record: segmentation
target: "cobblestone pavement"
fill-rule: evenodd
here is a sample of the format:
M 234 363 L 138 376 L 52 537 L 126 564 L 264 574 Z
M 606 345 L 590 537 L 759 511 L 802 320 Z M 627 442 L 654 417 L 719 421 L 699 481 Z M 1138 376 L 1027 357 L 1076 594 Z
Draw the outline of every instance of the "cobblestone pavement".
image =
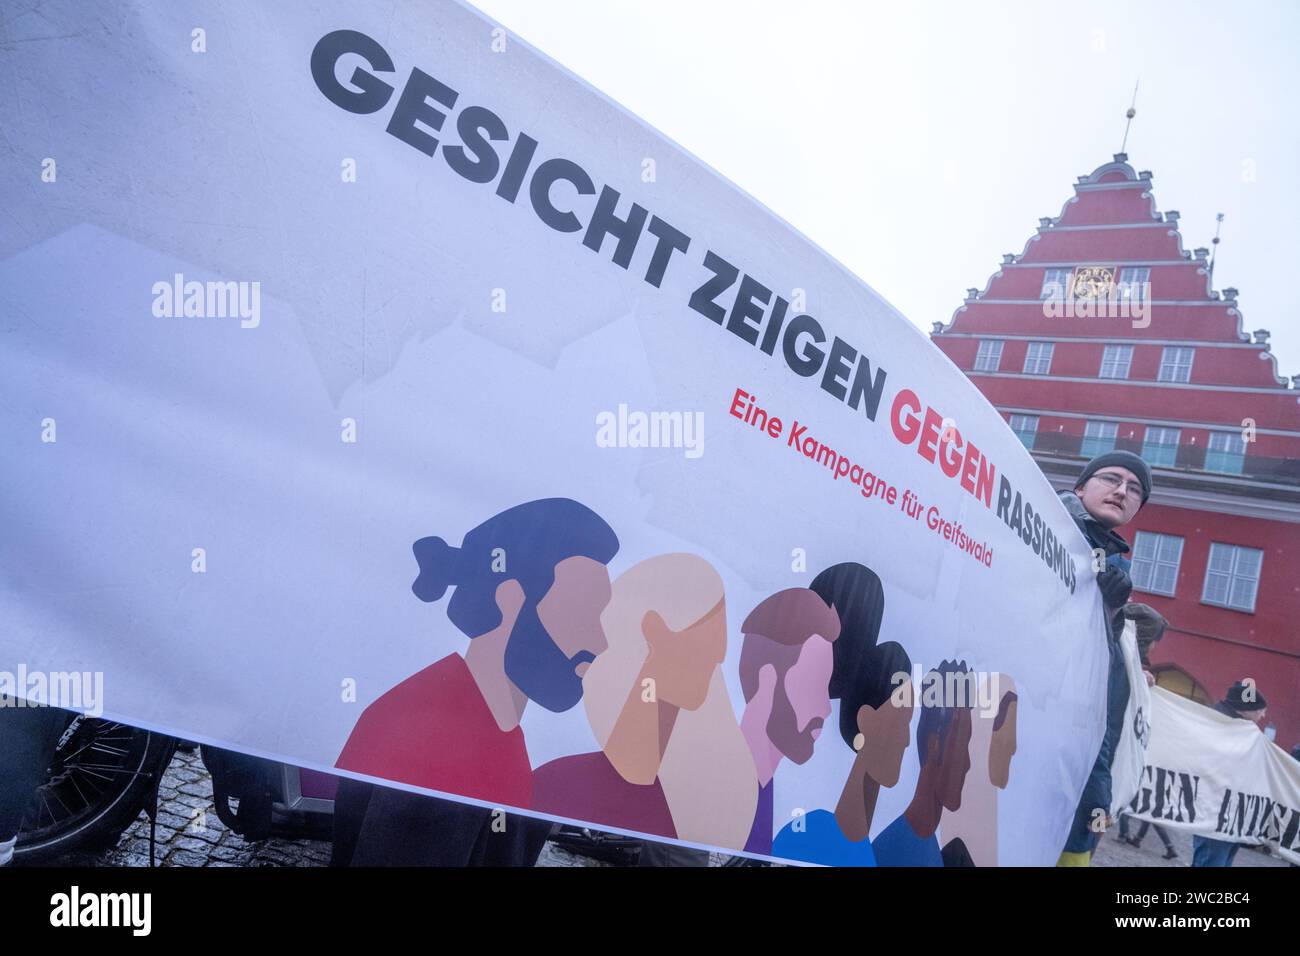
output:
M 315 867 L 328 865 L 332 844 L 327 840 L 273 838 L 251 843 L 226 828 L 215 813 L 211 779 L 197 749 L 193 752 L 177 751 L 162 781 L 155 835 L 155 865 L 196 867 L 291 866 Z M 100 851 L 72 853 L 50 864 L 55 866 L 142 867 L 149 866 L 149 821 L 143 810 L 113 847 Z M 615 865 L 570 852 L 554 843 L 546 844 L 537 865 L 549 867 L 602 866 Z M 715 854 L 712 861 L 717 865 L 723 857 Z
M 178 750 L 162 782 L 156 832 L 155 863 L 161 866 L 226 867 L 255 866 L 327 866 L 331 848 L 328 840 L 272 838 L 252 844 L 226 828 L 216 816 L 210 777 L 196 749 L 192 754 Z M 1093 865 L 1113 867 L 1167 867 L 1190 866 L 1192 855 L 1191 836 L 1176 830 L 1167 831 L 1179 856 L 1171 861 L 1163 859 L 1164 848 L 1155 832 L 1148 832 L 1140 849 L 1119 841 L 1116 829 L 1104 836 L 1094 856 Z M 149 865 L 149 822 L 143 811 L 134 823 L 126 829 L 115 846 L 102 851 L 74 853 L 59 859 L 54 865 L 112 867 Z M 546 844 L 537 866 L 560 867 L 615 865 L 572 852 L 554 843 Z M 1237 854 L 1234 866 L 1286 866 L 1284 861 L 1245 847 Z M 726 857 L 712 853 L 709 865 L 719 866 Z
M 328 864 L 331 848 L 329 841 L 273 838 L 251 844 L 226 828 L 216 815 L 210 777 L 197 749 L 190 753 L 178 751 L 164 776 L 160 790 L 156 831 L 155 864 L 161 866 L 222 867 L 255 866 L 323 866 Z M 124 832 L 115 846 L 104 851 L 75 853 L 58 860 L 55 865 L 88 866 L 149 866 L 149 820 L 143 811 Z
M 1173 859 L 1164 859 L 1165 849 L 1154 829 L 1147 832 L 1139 849 L 1118 839 L 1118 827 L 1114 827 L 1103 837 L 1093 857 L 1093 865 L 1111 867 L 1190 867 L 1192 862 L 1192 835 L 1174 828 L 1166 830 L 1177 856 Z M 1260 849 L 1243 846 L 1234 858 L 1234 867 L 1284 867 L 1289 864 L 1275 856 L 1268 855 Z M 1140 824 L 1129 823 L 1129 836 L 1135 836 Z

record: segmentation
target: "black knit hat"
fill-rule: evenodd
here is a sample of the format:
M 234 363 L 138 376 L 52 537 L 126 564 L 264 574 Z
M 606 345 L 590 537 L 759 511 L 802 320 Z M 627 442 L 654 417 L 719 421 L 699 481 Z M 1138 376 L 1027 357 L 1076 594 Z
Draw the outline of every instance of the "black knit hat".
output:
M 1142 458 L 1133 452 L 1122 450 L 1114 450 L 1097 456 L 1087 463 L 1073 487 L 1077 489 L 1084 485 L 1096 472 L 1105 467 L 1113 466 L 1126 468 L 1138 478 L 1143 490 L 1143 504 L 1145 504 L 1150 495 L 1152 487 L 1152 480 L 1149 466 Z
M 1247 685 L 1244 681 L 1239 681 L 1228 688 L 1223 701 L 1237 711 L 1246 711 L 1259 710 L 1266 707 L 1266 702 L 1263 696 L 1251 685 Z M 1246 699 L 1247 692 L 1251 696 Z

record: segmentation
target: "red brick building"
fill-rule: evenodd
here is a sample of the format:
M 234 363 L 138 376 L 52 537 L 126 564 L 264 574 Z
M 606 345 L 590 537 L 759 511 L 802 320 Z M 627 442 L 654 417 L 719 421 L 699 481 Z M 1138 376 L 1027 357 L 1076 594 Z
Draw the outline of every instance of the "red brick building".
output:
M 1134 600 L 1151 604 L 1172 623 L 1151 655 L 1161 685 L 1204 701 L 1217 701 L 1232 681 L 1251 677 L 1269 704 L 1265 726 L 1286 749 L 1300 741 L 1300 376 L 1281 378 L 1264 329 L 1246 334 L 1235 289 L 1214 290 L 1208 249 L 1183 250 L 1176 211 L 1158 212 L 1149 171 L 1135 172 L 1122 153 L 1075 183 L 1073 195 L 1056 218 L 1043 218 L 1021 255 L 1008 254 L 983 291 L 971 289 L 947 326 L 936 323 L 932 339 L 1002 413 L 1057 489 L 1071 487 L 1084 460 L 1113 447 L 1136 451 L 1152 465 L 1155 489 L 1150 501 L 1122 532 L 1133 545 Z

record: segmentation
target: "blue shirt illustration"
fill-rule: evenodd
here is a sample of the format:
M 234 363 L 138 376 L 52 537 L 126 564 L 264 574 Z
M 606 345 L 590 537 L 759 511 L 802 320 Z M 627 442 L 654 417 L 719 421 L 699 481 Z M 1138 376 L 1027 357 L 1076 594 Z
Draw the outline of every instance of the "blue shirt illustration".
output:
M 894 822 L 877 836 L 873 843 L 878 867 L 943 867 L 943 857 L 935 834 L 925 838 L 918 836 L 904 815 L 900 815 Z
M 830 866 L 876 867 L 876 856 L 870 840 L 852 841 L 843 834 L 833 813 L 827 810 L 815 810 L 803 815 L 801 831 L 794 830 L 797 821 L 791 821 L 779 832 L 772 845 L 772 854 L 778 857 Z

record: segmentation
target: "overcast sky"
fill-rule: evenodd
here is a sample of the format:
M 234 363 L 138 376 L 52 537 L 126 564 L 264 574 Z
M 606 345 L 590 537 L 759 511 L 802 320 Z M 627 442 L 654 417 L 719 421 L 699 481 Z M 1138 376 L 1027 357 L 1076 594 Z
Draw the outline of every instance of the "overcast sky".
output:
M 1158 209 L 1179 210 L 1185 249 L 1211 245 L 1217 211 L 1225 214 L 1214 287 L 1237 287 L 1246 330 L 1269 328 L 1282 375 L 1300 374 L 1300 320 L 1293 283 L 1300 274 L 1296 230 L 1300 214 L 1300 2 L 994 2 L 866 3 L 794 0 L 477 0 L 479 8 L 628 108 L 743 188 L 836 257 L 924 329 L 951 318 L 969 286 L 983 288 L 1005 252 L 1021 252 L 1041 216 L 1058 216 L 1077 175 L 1088 173 L 1119 151 L 1134 83 L 1140 79 L 1137 112 L 1126 149 L 1136 170 L 1151 169 Z

